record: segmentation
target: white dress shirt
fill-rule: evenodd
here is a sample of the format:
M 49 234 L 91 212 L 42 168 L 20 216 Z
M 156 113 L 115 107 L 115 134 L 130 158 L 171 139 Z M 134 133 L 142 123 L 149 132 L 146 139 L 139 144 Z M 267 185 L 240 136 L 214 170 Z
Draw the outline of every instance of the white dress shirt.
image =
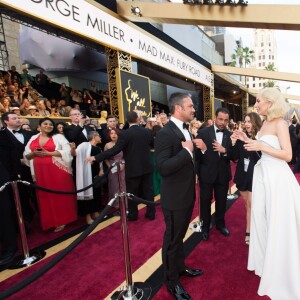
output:
M 18 132 L 14 133 L 13 130 L 7 127 L 8 130 L 15 136 L 17 140 L 23 144 L 24 144 L 24 137 L 22 133 Z
M 214 124 L 215 135 L 216 133 L 216 139 L 218 143 L 222 145 L 223 136 L 223 132 L 217 132 L 217 128 L 218 129 Z
M 171 116 L 170 120 L 175 123 L 175 124 L 180 130 L 183 134 L 185 138 L 186 141 L 191 141 L 191 135 L 188 130 L 183 128 L 183 121 L 180 120 L 172 116 Z M 184 147 L 190 154 L 193 159 L 193 153 L 186 147 Z

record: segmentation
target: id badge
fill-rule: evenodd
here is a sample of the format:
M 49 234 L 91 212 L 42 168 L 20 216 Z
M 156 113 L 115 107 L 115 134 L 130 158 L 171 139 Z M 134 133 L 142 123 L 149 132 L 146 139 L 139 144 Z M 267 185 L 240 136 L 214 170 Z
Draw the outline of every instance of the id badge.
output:
M 250 160 L 248 158 L 244 158 L 244 172 L 247 172 L 249 166 Z

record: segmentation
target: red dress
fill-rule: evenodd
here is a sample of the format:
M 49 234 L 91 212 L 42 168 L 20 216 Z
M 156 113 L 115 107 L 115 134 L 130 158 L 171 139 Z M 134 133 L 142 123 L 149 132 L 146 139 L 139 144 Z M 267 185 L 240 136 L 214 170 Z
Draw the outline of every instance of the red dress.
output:
M 36 190 L 38 203 L 40 212 L 40 220 L 42 229 L 44 230 L 66 224 L 77 220 L 77 209 L 76 194 L 57 194 L 45 192 L 40 190 Z M 33 162 L 36 181 L 36 184 L 43 187 L 56 190 L 69 191 L 75 190 L 75 188 L 72 175 L 55 165 L 52 160 L 52 156 L 48 156 L 44 157 L 35 157 Z M 53 140 L 51 137 L 42 148 L 50 152 L 55 151 L 55 145 Z M 39 136 L 30 144 L 31 151 L 41 147 L 39 144 Z

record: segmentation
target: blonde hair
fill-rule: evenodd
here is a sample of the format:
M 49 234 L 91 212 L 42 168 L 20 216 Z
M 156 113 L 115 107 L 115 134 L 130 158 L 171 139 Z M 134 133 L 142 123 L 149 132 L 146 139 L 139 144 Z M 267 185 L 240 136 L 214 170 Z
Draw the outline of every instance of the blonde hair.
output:
M 257 98 L 262 98 L 264 101 L 272 103 L 267 112 L 267 116 L 266 117 L 267 121 L 270 121 L 274 119 L 284 117 L 287 113 L 289 109 L 289 106 L 285 99 L 281 93 L 277 88 L 264 88 L 258 93 Z
M 200 128 L 202 124 L 201 123 L 199 120 L 195 119 L 193 119 L 189 124 L 190 131 L 193 127 L 194 129 L 195 124 L 198 123 L 199 124 L 199 128 Z

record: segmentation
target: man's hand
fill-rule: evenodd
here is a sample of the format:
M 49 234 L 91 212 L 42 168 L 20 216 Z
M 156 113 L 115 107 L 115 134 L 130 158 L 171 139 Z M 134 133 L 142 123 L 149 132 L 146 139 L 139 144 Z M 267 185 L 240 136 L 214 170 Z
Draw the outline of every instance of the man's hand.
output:
M 207 148 L 205 143 L 204 143 L 202 139 L 193 139 L 193 143 L 197 146 L 196 147 L 202 151 L 206 151 Z
M 83 127 L 85 124 L 85 117 L 84 119 L 82 113 L 80 116 L 79 122 L 79 126 Z
M 226 149 L 218 142 L 216 140 L 212 143 L 214 151 L 221 153 L 226 153 Z
M 194 145 L 193 147 L 193 142 L 191 141 L 184 141 L 186 142 L 182 142 L 182 147 L 184 148 L 185 147 L 189 149 L 191 153 L 192 151 L 193 153 Z
M 95 156 L 91 156 L 91 157 L 86 158 L 86 162 L 92 164 L 95 160 Z

